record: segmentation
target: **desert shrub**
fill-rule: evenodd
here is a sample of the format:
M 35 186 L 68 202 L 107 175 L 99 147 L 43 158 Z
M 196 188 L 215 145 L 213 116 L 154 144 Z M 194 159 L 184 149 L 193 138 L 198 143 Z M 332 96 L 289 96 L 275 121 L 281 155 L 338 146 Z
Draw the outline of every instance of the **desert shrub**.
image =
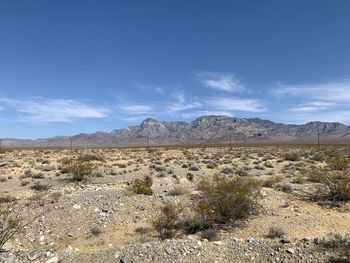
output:
M 202 197 L 198 204 L 197 210 L 200 216 L 209 222 L 216 223 L 225 223 L 238 220 L 245 219 L 258 210 L 258 198 L 260 191 L 259 181 L 249 178 L 236 177 L 231 179 L 227 179 L 216 177 L 213 182 L 206 181 L 202 181 L 199 186 L 202 193 Z
M 147 174 L 144 178 L 144 181 L 150 188 L 153 184 L 153 180 L 152 176 L 148 175 Z
M 248 176 L 248 172 L 241 168 L 237 170 L 236 173 L 238 176 Z
M 271 176 L 267 178 L 262 182 L 262 186 L 265 187 L 271 188 L 274 187 L 275 184 L 280 183 L 284 180 L 283 176 L 276 175 L 278 176 Z
M 39 183 L 35 183 L 32 187 L 31 185 L 31 189 L 38 191 L 45 191 L 49 190 L 50 186 L 46 184 Z
M 277 238 L 281 238 L 285 236 L 286 234 L 285 230 L 282 227 L 272 226 L 270 228 L 269 226 L 268 232 L 266 236 L 269 238 L 273 238 L 271 239 Z
M 186 174 L 186 176 L 187 180 L 188 180 L 192 182 L 194 179 L 194 175 L 193 174 L 189 172 L 189 173 Z
M 298 153 L 294 152 L 288 152 L 290 153 L 285 153 L 284 156 L 284 160 L 287 161 L 299 161 L 300 159 L 300 155 L 299 157 Z
M 293 191 L 292 186 L 288 183 L 278 183 L 273 187 L 277 190 L 282 191 L 286 193 L 292 193 Z
M 300 171 L 302 175 L 305 175 L 308 181 L 316 183 L 320 183 L 324 181 L 324 178 L 326 173 L 325 171 L 320 169 L 312 168 L 313 169 L 303 170 Z
M 218 233 L 219 232 L 215 229 L 209 229 L 201 231 L 200 235 L 202 239 L 207 239 L 209 241 L 215 241 L 219 240 Z
M 84 161 L 104 161 L 104 157 L 98 154 L 94 153 L 87 153 L 82 155 L 77 159 Z
M 234 169 L 229 167 L 224 167 L 226 168 L 223 168 L 221 172 L 224 174 L 230 174 L 234 173 Z
M 139 234 L 140 235 L 140 239 L 141 241 L 145 241 L 147 235 L 151 232 L 152 232 L 153 229 L 150 227 L 137 227 L 134 231 L 134 232 Z
M 264 166 L 267 168 L 274 168 L 273 164 L 271 162 L 267 161 L 265 163 L 264 161 Z
M 344 262 L 350 262 L 350 235 L 331 234 L 328 238 L 324 238 L 320 241 L 319 245 L 324 249 L 328 250 L 336 254 L 336 256 L 332 258 L 331 262 L 336 262 L 340 263 Z
M 299 174 L 293 179 L 293 183 L 300 184 L 304 184 L 306 181 L 305 177 L 301 174 Z
M 185 195 L 190 193 L 190 192 L 187 188 L 179 186 L 178 186 L 176 187 L 175 187 L 171 190 L 168 192 L 168 195 L 172 196 Z
M 188 170 L 193 171 L 199 171 L 200 167 L 199 169 L 199 166 L 192 164 L 188 167 Z
M 330 169 L 335 170 L 346 170 L 349 166 L 349 160 L 338 156 L 333 158 L 329 160 L 328 161 L 328 165 Z
M 24 205 L 20 205 L 14 201 L 9 202 L 3 203 L 0 204 L 0 252 L 2 252 L 5 244 L 17 234 L 25 231 L 26 227 L 33 223 L 35 219 L 39 217 L 39 215 L 33 218 L 28 217 L 28 215 L 24 216 L 25 212 L 29 211 L 24 211 L 25 207 Z
M 153 223 L 153 225 L 155 229 L 159 234 L 159 235 L 162 240 L 166 239 L 170 239 L 176 237 L 182 227 L 182 223 L 180 217 L 183 208 L 178 205 L 170 203 L 168 203 L 163 206 L 161 210 L 161 214 L 158 217 Z
M 337 172 L 331 172 L 325 175 L 322 182 L 325 184 L 328 189 L 329 193 L 327 198 L 333 201 L 350 201 L 350 174 L 346 171 L 339 171 Z
M 71 176 L 74 181 L 81 181 L 87 178 L 92 176 L 92 171 L 93 173 L 94 166 L 92 163 L 85 161 L 73 159 L 66 165 L 66 170 L 70 176 Z
M 132 192 L 136 194 L 151 195 L 153 194 L 153 192 L 151 188 L 151 185 L 148 184 L 150 183 L 140 179 L 136 179 L 132 184 L 129 189 Z
M 91 228 L 90 231 L 91 235 L 94 236 L 98 236 L 102 234 L 102 231 L 99 227 L 95 226 Z
M 34 173 L 36 174 L 32 174 L 31 177 L 31 178 L 36 179 L 44 179 L 45 177 L 46 176 L 42 173 Z

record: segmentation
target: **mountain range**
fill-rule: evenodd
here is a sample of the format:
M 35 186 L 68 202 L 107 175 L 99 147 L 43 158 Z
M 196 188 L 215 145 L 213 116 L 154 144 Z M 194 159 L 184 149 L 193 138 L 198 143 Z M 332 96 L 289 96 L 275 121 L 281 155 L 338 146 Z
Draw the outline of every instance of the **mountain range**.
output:
M 91 134 L 79 134 L 71 137 L 65 136 L 60 136 L 44 139 L 31 140 L 23 139 L 2 139 L 2 147 L 66 147 L 71 145 L 76 146 L 136 146 L 157 145 L 194 144 L 227 143 L 231 140 L 233 143 L 252 142 L 298 142 L 317 141 L 317 135 L 319 132 L 321 139 L 329 141 L 346 142 L 350 142 L 350 127 L 337 122 L 321 122 L 317 121 L 299 125 L 293 124 L 283 124 L 257 118 L 237 118 L 225 116 L 217 116 L 212 115 L 200 117 L 190 122 L 175 121 L 177 122 L 160 121 L 150 118 L 145 119 L 140 125 L 130 126 L 110 132 L 98 132 Z

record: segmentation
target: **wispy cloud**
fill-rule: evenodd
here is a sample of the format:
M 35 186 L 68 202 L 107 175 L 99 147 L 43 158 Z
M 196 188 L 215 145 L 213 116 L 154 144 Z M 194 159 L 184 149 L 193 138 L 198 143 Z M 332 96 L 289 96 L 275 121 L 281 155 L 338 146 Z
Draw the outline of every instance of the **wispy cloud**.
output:
M 109 111 L 106 107 L 90 104 L 84 101 L 65 99 L 52 99 L 44 98 L 12 99 L 1 97 L 0 101 L 4 106 L 7 109 L 14 111 L 16 116 L 16 120 L 22 122 L 70 122 L 76 119 L 89 118 L 102 118 L 106 117 Z
M 152 112 L 154 110 L 153 106 L 140 104 L 123 104 L 125 105 L 120 105 L 118 108 L 125 112 L 135 114 L 143 114 Z
M 200 108 L 202 105 L 202 103 L 198 101 L 196 101 L 186 102 L 186 99 L 185 94 L 183 90 L 182 90 L 175 92 L 172 96 L 175 100 L 175 102 L 172 101 L 168 103 L 166 103 L 167 112 L 172 113 L 170 114 L 174 113 L 187 110 L 196 108 Z
M 334 105 L 334 103 L 324 102 L 314 101 L 316 102 L 312 102 L 305 104 L 301 104 L 293 108 L 291 108 L 291 111 L 298 112 L 306 112 L 304 113 L 311 112 L 317 112 L 323 110 L 329 109 L 330 107 Z
M 274 91 L 275 94 L 282 96 L 290 96 L 313 100 L 314 101 L 318 101 L 346 103 L 350 102 L 350 80 L 342 80 L 344 81 L 331 82 L 315 84 L 299 84 L 295 85 L 287 84 L 279 84 L 277 88 Z
M 200 72 L 202 73 L 197 74 L 202 84 L 207 87 L 213 89 L 226 92 L 242 92 L 246 90 L 245 86 L 232 74 L 223 73 L 205 72 Z
M 234 111 L 253 112 L 262 112 L 266 111 L 266 109 L 258 100 L 252 99 L 227 98 L 225 97 L 216 97 L 205 100 L 206 104 L 211 108 L 213 108 L 217 110 Z

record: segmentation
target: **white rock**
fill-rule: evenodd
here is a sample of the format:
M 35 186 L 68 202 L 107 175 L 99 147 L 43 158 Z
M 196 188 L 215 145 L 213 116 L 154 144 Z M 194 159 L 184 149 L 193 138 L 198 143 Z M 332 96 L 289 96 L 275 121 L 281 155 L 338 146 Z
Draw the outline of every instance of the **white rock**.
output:
M 57 263 L 59 260 L 57 256 L 56 256 L 54 257 L 53 257 L 47 260 L 45 263 Z

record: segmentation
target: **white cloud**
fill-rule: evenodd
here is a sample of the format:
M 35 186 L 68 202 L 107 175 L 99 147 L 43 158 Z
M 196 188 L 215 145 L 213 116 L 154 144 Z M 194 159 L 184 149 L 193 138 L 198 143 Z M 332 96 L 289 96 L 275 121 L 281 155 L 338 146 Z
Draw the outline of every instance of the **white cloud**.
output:
M 142 114 L 151 112 L 153 109 L 153 107 L 148 105 L 136 104 L 125 104 L 118 107 L 125 112 L 135 114 Z
M 207 87 L 210 88 L 222 91 L 229 92 L 242 92 L 246 90 L 245 86 L 232 74 L 219 73 L 207 72 L 202 72 L 204 73 L 199 73 L 198 76 L 199 77 L 202 84 Z
M 266 111 L 265 107 L 258 101 L 254 99 L 244 99 L 232 98 L 218 97 L 214 97 L 216 98 L 211 98 L 207 100 L 206 99 L 206 104 L 211 108 L 215 108 L 216 110 L 235 111 L 256 112 L 261 112 Z
M 278 95 L 282 96 L 295 97 L 306 99 L 309 99 L 315 101 L 335 102 L 342 103 L 349 103 L 350 99 L 350 80 L 344 80 L 344 81 L 321 83 L 322 84 L 303 84 L 293 85 L 283 84 L 279 84 L 277 88 L 274 92 Z
M 180 90 L 173 94 L 172 97 L 178 102 L 172 102 L 166 103 L 166 106 L 167 110 L 169 113 L 173 113 L 186 110 L 197 108 L 199 108 L 203 105 L 201 104 L 203 103 L 196 101 L 186 103 L 186 98 L 183 90 Z
M 330 107 L 334 105 L 334 103 L 324 102 L 314 101 L 316 102 L 312 102 L 305 104 L 298 105 L 297 107 L 291 108 L 291 111 L 298 112 L 317 112 L 323 110 L 329 109 Z
M 320 114 L 316 112 L 310 112 L 307 114 L 300 112 L 291 116 L 290 117 L 290 121 L 294 123 L 304 123 L 313 121 L 334 122 L 338 122 L 343 123 L 350 124 L 350 110 L 333 110 L 335 111 L 322 112 L 322 114 Z
M 105 118 L 110 110 L 104 107 L 88 104 L 82 101 L 65 99 L 32 98 L 28 99 L 10 99 L 2 97 L 0 100 L 5 106 L 17 112 L 17 121 L 26 122 L 70 122 L 75 119 L 88 118 Z

